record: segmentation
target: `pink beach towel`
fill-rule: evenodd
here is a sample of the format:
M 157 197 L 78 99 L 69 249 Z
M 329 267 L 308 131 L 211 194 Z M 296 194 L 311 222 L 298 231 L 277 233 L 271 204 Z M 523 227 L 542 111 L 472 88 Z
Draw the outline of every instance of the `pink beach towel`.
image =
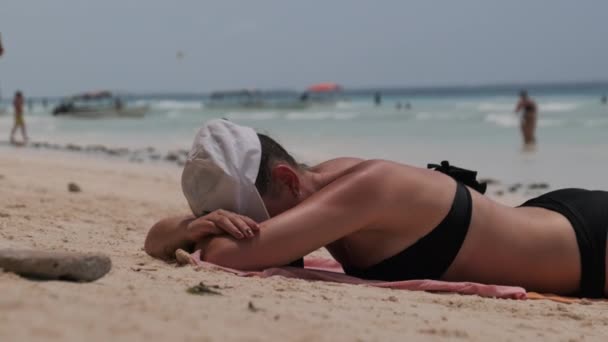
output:
M 416 291 L 445 292 L 469 295 L 478 295 L 482 297 L 488 297 L 508 299 L 527 299 L 526 290 L 520 287 L 491 285 L 467 282 L 452 282 L 432 280 L 415 280 L 387 282 L 361 279 L 344 274 L 343 270 L 339 263 L 332 259 L 309 256 L 305 258 L 305 268 L 287 267 L 270 268 L 262 271 L 246 272 L 211 264 L 200 260 L 200 250 L 190 255 L 191 263 L 197 265 L 198 269 L 219 269 L 240 276 L 258 276 L 264 278 L 274 276 L 280 276 L 315 281 L 325 281 L 349 284 L 364 285 L 386 288 Z

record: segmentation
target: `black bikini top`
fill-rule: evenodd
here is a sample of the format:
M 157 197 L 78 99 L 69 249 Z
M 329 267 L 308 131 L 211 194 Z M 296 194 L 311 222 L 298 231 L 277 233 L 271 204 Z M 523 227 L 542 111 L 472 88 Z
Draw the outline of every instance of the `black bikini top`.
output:
M 370 267 L 363 269 L 348 267 L 344 268 L 346 274 L 366 279 L 393 281 L 417 279 L 439 279 L 452 263 L 460 249 L 468 231 L 472 210 L 472 203 L 471 196 L 466 186 L 458 182 L 455 197 L 450 210 L 441 223 L 429 233 L 405 250 Z

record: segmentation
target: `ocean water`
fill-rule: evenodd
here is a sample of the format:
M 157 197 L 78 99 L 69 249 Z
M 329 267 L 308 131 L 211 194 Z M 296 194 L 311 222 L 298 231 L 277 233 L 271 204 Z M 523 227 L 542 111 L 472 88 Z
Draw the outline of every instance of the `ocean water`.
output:
M 149 106 L 150 110 L 143 119 L 83 119 L 51 116 L 53 101 L 46 108 L 37 100 L 25 114 L 31 140 L 61 144 L 94 145 L 134 148 L 153 147 L 163 152 L 189 148 L 196 130 L 207 119 L 224 117 L 273 136 L 303 162 L 312 163 L 339 156 L 354 156 L 389 159 L 420 166 L 447 159 L 455 165 L 478 170 L 481 177 L 497 179 L 506 183 L 527 182 L 549 182 L 552 188 L 569 186 L 608 189 L 608 106 L 600 103 L 604 88 L 587 88 L 562 90 L 542 89 L 530 93 L 539 105 L 539 119 L 537 133 L 538 147 L 535 152 L 522 152 L 518 117 L 513 111 L 517 99 L 516 92 L 468 90 L 431 94 L 395 91 L 383 96 L 382 106 L 374 106 L 370 92 L 349 92 L 335 105 L 316 106 L 300 110 L 216 110 L 205 108 L 202 99 L 195 96 L 158 95 L 132 97 L 129 103 Z M 13 119 L 10 111 L 0 116 L 0 140 L 7 140 Z M 411 104 L 411 109 L 397 109 L 398 102 Z M 0 153 L 17 152 L 4 148 Z

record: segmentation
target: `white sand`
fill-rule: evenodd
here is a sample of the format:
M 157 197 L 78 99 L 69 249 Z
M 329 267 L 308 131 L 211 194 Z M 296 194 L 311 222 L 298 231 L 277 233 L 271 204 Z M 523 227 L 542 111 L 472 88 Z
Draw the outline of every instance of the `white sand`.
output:
M 253 341 L 282 340 L 300 341 L 415 340 L 527 341 L 534 340 L 569 341 L 608 341 L 608 303 L 566 305 L 547 301 L 522 301 L 485 299 L 474 296 L 447 295 L 342 285 L 280 278 L 262 279 L 242 278 L 216 271 L 195 271 L 188 267 L 178 268 L 150 258 L 141 249 L 148 228 L 160 217 L 187 211 L 179 186 L 179 168 L 171 166 L 138 165 L 79 156 L 0 148 L 0 247 L 16 247 L 79 251 L 101 251 L 112 257 L 113 267 L 109 274 L 94 283 L 82 284 L 52 281 L 30 281 L 8 273 L 0 273 L 0 341 L 56 340 L 67 341 L 133 341 L 137 340 L 210 341 L 241 340 Z M 220 286 L 221 296 L 197 296 L 186 293 L 186 288 L 201 283 Z M 68 193 L 68 182 L 75 182 L 82 187 L 82 193 Z M 523 197 L 511 194 L 504 200 L 512 204 L 520 203 Z M 249 303 L 259 310 L 249 310 Z

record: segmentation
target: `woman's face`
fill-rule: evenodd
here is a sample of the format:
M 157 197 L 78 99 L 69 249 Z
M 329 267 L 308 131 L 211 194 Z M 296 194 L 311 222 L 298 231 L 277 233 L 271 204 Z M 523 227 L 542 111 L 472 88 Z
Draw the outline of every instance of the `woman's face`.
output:
M 272 171 L 272 183 L 269 190 L 262 198 L 270 216 L 273 217 L 278 215 L 294 207 L 302 201 L 300 189 L 300 177 L 297 171 L 293 167 L 283 164 L 274 167 Z
M 293 195 L 291 191 L 280 191 L 275 193 L 270 193 L 266 195 L 262 196 L 262 198 L 270 216 L 273 217 L 278 215 L 296 206 L 300 201 L 297 197 Z

